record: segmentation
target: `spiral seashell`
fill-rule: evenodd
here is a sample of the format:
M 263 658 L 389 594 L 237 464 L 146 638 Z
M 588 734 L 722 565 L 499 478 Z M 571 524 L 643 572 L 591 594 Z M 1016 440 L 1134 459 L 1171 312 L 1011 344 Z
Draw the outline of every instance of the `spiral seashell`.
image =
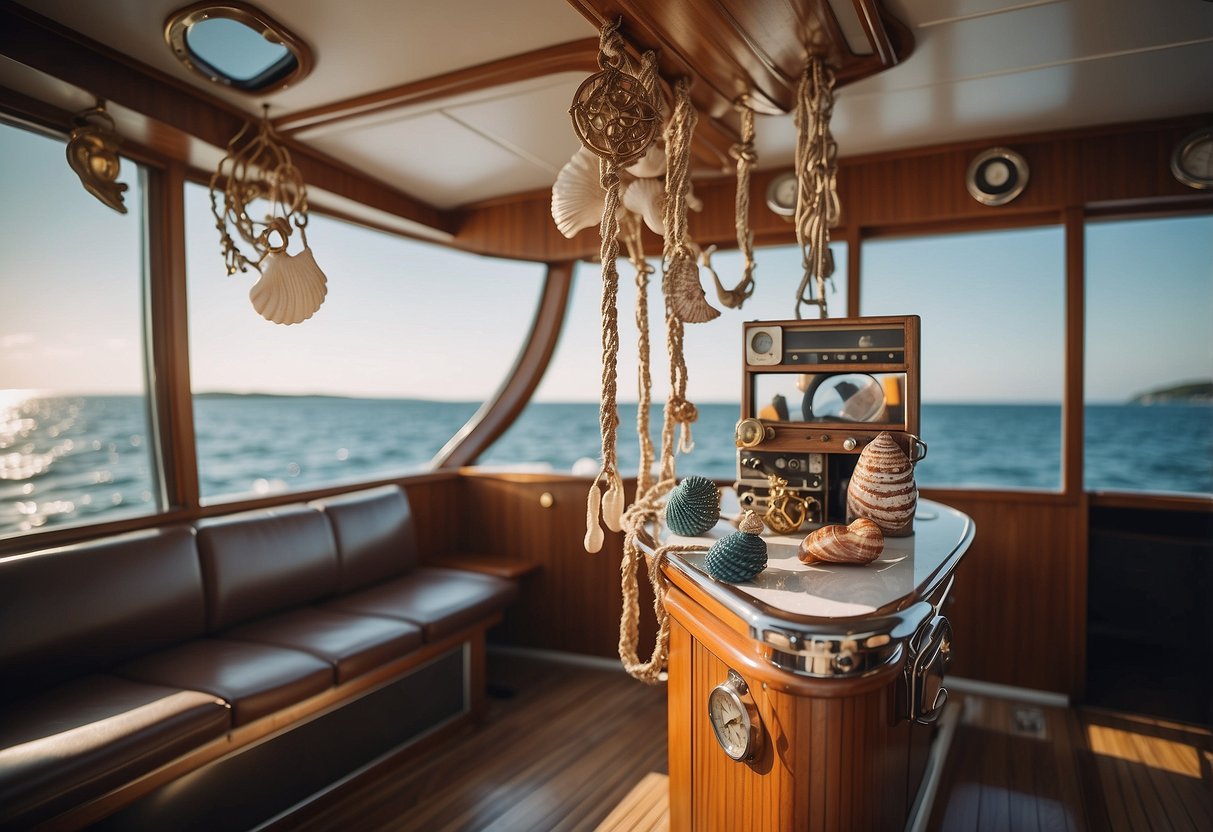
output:
M 664 236 L 663 202 L 665 196 L 664 185 L 657 179 L 639 179 L 628 183 L 623 188 L 621 200 L 625 208 L 640 216 L 651 231 L 660 236 Z
M 704 291 L 699 281 L 698 267 L 693 257 L 685 252 L 676 252 L 672 257 L 664 277 L 664 289 L 674 315 L 684 323 L 702 323 L 718 317 L 721 313 L 710 305 L 706 300 Z
M 604 193 L 599 176 L 599 159 L 590 151 L 582 146 L 559 172 L 552 189 L 551 213 L 559 231 L 567 238 L 571 238 L 582 229 L 600 224 L 604 206 Z
M 913 473 L 913 464 L 888 432 L 881 432 L 861 453 L 848 486 L 847 499 L 847 519 L 866 518 L 873 520 L 887 536 L 905 536 L 912 533 L 912 524 L 917 498 L 917 491 Z
M 799 548 L 798 557 L 802 563 L 811 563 L 820 561 L 844 564 L 867 564 L 879 557 L 884 547 L 884 535 L 876 523 L 866 518 L 858 518 L 848 526 L 830 525 L 817 529 L 805 537 Z
M 666 169 L 666 156 L 664 148 L 661 144 L 654 142 L 645 154 L 637 161 L 625 168 L 626 172 L 637 178 L 650 178 L 663 176 Z
M 685 478 L 671 493 L 665 509 L 665 522 L 669 529 L 676 534 L 684 536 L 694 537 L 702 534 L 714 526 L 719 516 L 719 492 L 715 483 L 704 477 L 692 475 Z
M 261 277 L 250 290 L 249 296 L 253 306 L 261 316 L 275 323 L 289 325 L 299 323 L 309 318 L 320 308 L 327 294 L 327 280 L 314 258 L 310 248 L 306 247 L 297 255 L 289 255 L 285 251 L 268 253 L 261 266 Z
M 708 550 L 705 560 L 705 568 L 713 578 L 730 583 L 740 583 L 750 580 L 765 569 L 767 564 L 767 544 L 759 535 L 763 527 L 762 522 L 751 512 L 746 511 L 740 524 L 740 530 L 716 541 Z

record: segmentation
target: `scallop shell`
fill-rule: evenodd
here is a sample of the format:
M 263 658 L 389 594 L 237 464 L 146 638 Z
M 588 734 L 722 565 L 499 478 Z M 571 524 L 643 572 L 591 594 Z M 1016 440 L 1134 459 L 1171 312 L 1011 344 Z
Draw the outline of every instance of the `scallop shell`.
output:
M 876 522 L 886 536 L 905 536 L 912 533 L 912 522 L 918 497 L 913 472 L 913 464 L 891 436 L 886 432 L 882 432 L 862 450 L 849 484 L 847 495 L 847 519 L 867 518 Z
M 637 179 L 624 186 L 621 199 L 623 206 L 641 217 L 650 230 L 660 236 L 664 236 L 663 203 L 665 195 L 664 186 L 658 179 Z
M 560 171 L 552 189 L 551 213 L 558 229 L 566 238 L 571 238 L 582 229 L 598 225 L 601 220 L 604 207 L 604 193 L 600 181 L 598 157 L 582 146 Z
M 253 306 L 261 316 L 275 323 L 289 325 L 299 323 L 309 318 L 320 308 L 327 294 L 326 277 L 316 262 L 310 248 L 306 247 L 297 255 L 291 255 L 284 252 L 270 252 L 261 265 L 261 277 L 250 290 L 249 296 Z
M 719 492 L 714 482 L 703 477 L 691 475 L 685 478 L 671 493 L 665 509 L 666 524 L 671 531 L 679 535 L 692 537 L 700 535 L 713 527 L 719 516 Z
M 767 564 L 767 544 L 758 534 L 763 525 L 752 512 L 746 512 L 741 521 L 741 530 L 718 540 L 708 550 L 705 560 L 705 568 L 712 577 L 730 583 L 739 583 L 750 580 L 765 569 Z
M 650 178 L 662 176 L 666 169 L 666 154 L 663 146 L 654 142 L 640 159 L 624 169 L 631 175 L 638 178 Z
M 802 563 L 811 563 L 819 561 L 846 564 L 867 564 L 879 557 L 884 547 L 884 535 L 876 523 L 866 518 L 858 518 L 848 526 L 830 525 L 817 529 L 804 538 L 799 548 L 798 556 Z
M 710 305 L 706 300 L 704 291 L 699 281 L 698 267 L 693 257 L 685 252 L 676 252 L 672 257 L 664 277 L 664 289 L 674 315 L 684 323 L 702 323 L 718 317 L 721 313 Z

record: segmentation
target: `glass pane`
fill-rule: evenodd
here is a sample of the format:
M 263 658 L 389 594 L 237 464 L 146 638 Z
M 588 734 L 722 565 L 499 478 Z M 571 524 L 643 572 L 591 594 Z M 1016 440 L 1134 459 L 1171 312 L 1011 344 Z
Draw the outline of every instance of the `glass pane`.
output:
M 241 22 L 221 17 L 213 17 L 193 23 L 186 32 L 186 41 L 191 52 L 213 69 L 230 79 L 246 82 L 258 77 L 285 60 L 290 60 L 293 68 L 294 59 L 284 45 L 269 42 L 258 32 Z
M 1213 215 L 1089 223 L 1086 230 L 1085 488 L 1092 490 L 1213 493 L 1213 278 Z
M 129 184 L 124 198 L 129 212 L 121 216 L 86 192 L 66 162 L 64 143 L 0 123 L 0 265 L 0 297 L 4 298 L 0 320 L 0 536 L 61 524 L 99 521 L 155 512 L 160 505 L 146 385 L 143 304 L 142 188 L 138 166 L 123 159 L 120 181 Z
M 917 484 L 1053 489 L 1061 488 L 1061 406 L 1064 372 L 1064 233 L 1058 226 L 982 233 L 876 240 L 864 243 L 861 312 L 866 315 L 919 315 L 921 319 L 921 431 L 930 453 L 916 468 Z
M 482 463 L 510 467 L 536 467 L 563 472 L 596 474 L 601 453 L 598 407 L 601 369 L 600 268 L 595 262 L 577 265 L 574 288 L 560 343 L 537 394 L 509 431 L 482 456 Z M 802 273 L 800 254 L 794 245 L 756 250 L 755 292 L 739 311 L 720 307 L 709 272 L 700 270 L 708 301 L 723 313 L 708 323 L 686 325 L 684 347 L 688 370 L 688 398 L 698 407 L 699 419 L 693 426 L 694 451 L 678 458 L 679 473 L 732 479 L 736 473 L 735 425 L 739 417 L 742 391 L 743 321 L 795 319 L 795 300 Z M 639 462 L 636 404 L 638 400 L 638 333 L 635 322 L 636 289 L 632 264 L 621 259 L 618 299 L 620 340 L 617 399 L 620 403 L 618 449 L 621 473 L 634 476 Z M 662 410 L 670 389 L 660 272 L 651 276 L 648 295 L 653 402 L 649 424 L 655 447 L 659 453 Z M 846 244 L 832 244 L 837 269 L 828 301 L 834 317 L 841 317 L 847 308 Z M 711 263 L 728 289 L 740 282 L 743 262 L 740 253 L 732 250 L 714 254 Z
M 390 476 L 427 467 L 434 455 L 508 376 L 531 326 L 543 282 L 544 266 L 475 256 L 317 216 L 308 224 L 308 240 L 328 280 L 328 296 L 314 317 L 294 326 L 276 325 L 258 316 L 247 297 L 257 272 L 226 275 L 206 187 L 187 188 L 187 213 L 191 372 L 201 496 L 207 500 L 295 490 Z

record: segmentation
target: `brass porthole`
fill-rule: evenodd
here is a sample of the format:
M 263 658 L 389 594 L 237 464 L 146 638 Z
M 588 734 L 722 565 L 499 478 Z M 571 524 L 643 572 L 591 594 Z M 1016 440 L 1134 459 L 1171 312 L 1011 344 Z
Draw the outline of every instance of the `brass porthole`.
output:
M 191 71 L 211 81 L 242 92 L 260 94 L 280 89 L 297 82 L 310 73 L 315 62 L 311 50 L 299 37 L 265 13 L 249 4 L 232 0 L 232 2 L 201 2 L 179 9 L 167 18 L 164 30 L 166 42 L 177 58 Z

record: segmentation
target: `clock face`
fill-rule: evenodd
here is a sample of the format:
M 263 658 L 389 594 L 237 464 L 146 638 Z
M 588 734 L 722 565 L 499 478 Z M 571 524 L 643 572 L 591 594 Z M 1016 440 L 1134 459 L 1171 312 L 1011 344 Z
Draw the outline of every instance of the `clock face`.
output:
M 768 206 L 773 212 L 782 216 L 793 216 L 796 210 L 797 192 L 798 187 L 796 175 L 792 172 L 786 172 L 778 175 L 772 180 L 768 187 L 766 197 Z
M 1190 187 L 1201 189 L 1213 189 L 1213 129 L 1201 129 L 1187 136 L 1177 145 L 1172 158 L 1172 171 L 1177 180 Z
M 720 746 L 731 759 L 739 761 L 753 757 L 756 751 L 758 733 L 755 708 L 745 703 L 741 697 L 747 690 L 745 683 L 735 671 L 730 671 L 729 680 L 715 687 L 708 697 L 708 717 Z

